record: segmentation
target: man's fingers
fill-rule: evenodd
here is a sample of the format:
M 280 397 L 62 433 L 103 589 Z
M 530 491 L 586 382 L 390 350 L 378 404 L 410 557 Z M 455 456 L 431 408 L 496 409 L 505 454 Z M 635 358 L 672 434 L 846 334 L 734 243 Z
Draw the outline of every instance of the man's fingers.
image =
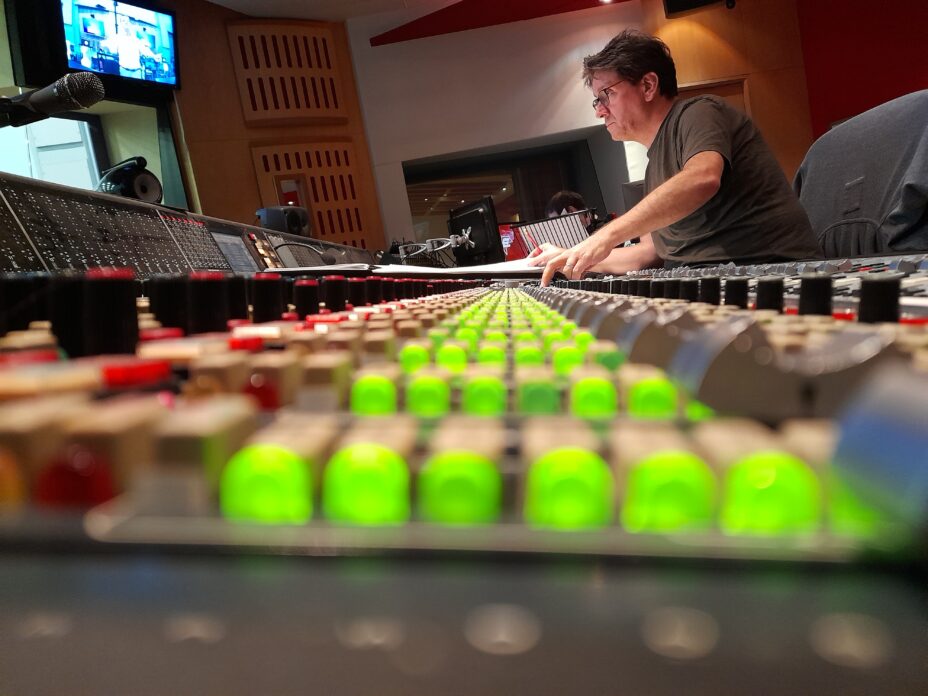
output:
M 573 266 L 573 278 L 577 279 L 581 278 L 584 273 L 591 267 L 587 260 L 582 257 L 578 257 L 575 262 Z
M 549 261 L 546 265 L 542 275 L 541 284 L 542 286 L 546 286 L 549 284 L 555 273 L 563 267 L 566 259 L 566 254 L 562 253 Z

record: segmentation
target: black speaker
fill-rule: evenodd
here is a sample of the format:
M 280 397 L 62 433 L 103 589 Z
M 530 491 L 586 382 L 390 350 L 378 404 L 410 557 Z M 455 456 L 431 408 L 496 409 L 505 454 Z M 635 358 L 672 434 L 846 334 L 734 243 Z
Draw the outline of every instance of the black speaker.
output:
M 722 2 L 723 0 L 664 0 L 665 15 L 669 17 L 670 15 L 685 12 L 706 6 Z M 724 0 L 727 7 L 733 8 L 735 4 L 735 0 Z
M 281 232 L 308 237 L 312 236 L 311 219 L 309 213 L 305 208 L 294 206 L 276 206 L 257 210 L 256 215 L 260 220 L 261 227 Z

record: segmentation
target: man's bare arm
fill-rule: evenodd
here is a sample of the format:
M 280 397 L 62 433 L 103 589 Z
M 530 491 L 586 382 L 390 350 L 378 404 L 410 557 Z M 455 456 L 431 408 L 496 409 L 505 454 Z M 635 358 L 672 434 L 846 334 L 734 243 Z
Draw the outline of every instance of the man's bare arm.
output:
M 569 278 L 577 278 L 605 259 L 617 245 L 634 237 L 647 235 L 671 224 L 698 210 L 719 191 L 725 160 L 718 152 L 708 151 L 696 154 L 688 160 L 681 171 L 650 193 L 632 209 L 620 217 L 610 222 L 587 239 L 548 262 L 542 278 L 542 284 L 546 285 L 557 271 L 562 269 Z
M 648 234 L 642 237 L 640 243 L 632 246 L 616 248 L 601 262 L 593 266 L 592 270 L 597 272 L 617 275 L 658 265 L 661 260 L 654 247 L 652 235 Z

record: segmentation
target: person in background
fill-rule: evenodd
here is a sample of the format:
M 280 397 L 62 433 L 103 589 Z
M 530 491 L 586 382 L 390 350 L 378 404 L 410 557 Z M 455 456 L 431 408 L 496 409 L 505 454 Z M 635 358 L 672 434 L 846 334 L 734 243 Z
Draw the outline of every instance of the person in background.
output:
M 562 190 L 555 194 L 548 202 L 545 209 L 545 215 L 549 218 L 556 217 L 580 211 L 587 211 L 578 216 L 589 234 L 591 234 L 604 225 L 605 221 L 596 216 L 595 211 L 589 208 L 580 194 L 572 191 Z
M 775 158 L 751 119 L 719 98 L 708 94 L 682 100 L 678 98 L 675 66 L 670 51 L 660 39 L 627 29 L 612 39 L 601 52 L 583 59 L 583 79 L 594 95 L 593 108 L 615 141 L 636 141 L 649 149 L 643 200 L 576 246 L 565 250 L 548 249 L 534 256 L 532 263 L 545 266 L 541 283 L 547 286 L 556 271 L 577 279 L 589 270 L 620 274 L 663 260 L 665 266 L 732 262 L 746 264 L 823 257 L 807 217 Z M 638 235 L 643 239 L 640 245 L 616 249 L 617 245 Z
M 548 218 L 556 217 L 580 211 L 589 211 L 580 214 L 580 220 L 586 229 L 588 234 L 592 234 L 616 217 L 611 213 L 604 219 L 597 216 L 594 210 L 589 208 L 580 194 L 572 191 L 562 190 L 555 194 L 546 205 L 545 213 Z M 536 259 L 530 264 L 536 266 L 541 265 L 561 252 L 563 248 L 544 242 L 529 254 L 529 259 Z M 631 246 L 640 242 L 637 237 L 624 243 L 623 246 Z

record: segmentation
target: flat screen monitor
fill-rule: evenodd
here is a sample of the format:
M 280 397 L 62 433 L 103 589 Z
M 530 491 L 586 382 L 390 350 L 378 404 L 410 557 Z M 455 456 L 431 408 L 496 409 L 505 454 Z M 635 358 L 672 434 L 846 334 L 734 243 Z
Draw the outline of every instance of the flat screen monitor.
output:
M 174 16 L 170 13 L 146 8 L 134 3 L 111 0 L 61 0 L 61 14 L 64 31 L 64 42 L 68 68 L 174 87 L 177 87 L 177 65 Z
M 461 242 L 452 248 L 458 266 L 472 266 L 505 261 L 505 254 L 497 222 L 493 201 L 491 197 L 485 197 L 450 211 L 448 223 L 449 235 L 452 239 Z

